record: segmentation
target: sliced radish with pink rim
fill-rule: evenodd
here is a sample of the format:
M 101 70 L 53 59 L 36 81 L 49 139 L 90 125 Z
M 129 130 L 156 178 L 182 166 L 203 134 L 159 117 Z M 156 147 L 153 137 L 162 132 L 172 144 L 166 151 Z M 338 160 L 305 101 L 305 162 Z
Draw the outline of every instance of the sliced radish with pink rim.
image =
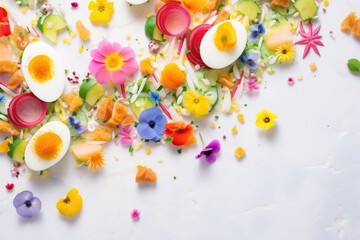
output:
M 159 10 L 156 15 L 156 24 L 160 31 L 169 36 L 182 37 L 186 33 L 189 28 L 191 21 L 191 17 L 189 13 L 181 4 L 175 2 L 171 2 L 163 5 Z
M 35 126 L 41 122 L 45 118 L 46 114 L 46 103 L 43 101 L 37 98 L 34 94 L 30 93 L 25 93 L 27 94 L 22 94 L 14 97 L 10 103 L 8 110 L 9 119 L 14 123 L 14 125 L 20 128 L 29 128 Z
M 205 24 L 201 24 L 195 28 L 191 31 L 188 37 L 188 48 L 189 52 L 187 56 L 190 62 L 195 65 L 198 65 L 207 67 L 203 61 L 200 54 L 200 48 L 201 42 L 205 34 L 212 26 L 213 25 Z

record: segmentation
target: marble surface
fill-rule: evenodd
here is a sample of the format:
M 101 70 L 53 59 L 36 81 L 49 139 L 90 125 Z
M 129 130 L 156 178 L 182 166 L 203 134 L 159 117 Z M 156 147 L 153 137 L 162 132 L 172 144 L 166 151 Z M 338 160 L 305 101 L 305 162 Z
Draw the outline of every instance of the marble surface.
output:
M 360 146 L 360 93 L 360 77 L 348 71 L 346 63 L 349 58 L 360 58 L 360 42 L 351 36 L 340 31 L 339 24 L 349 11 L 356 11 L 360 16 L 360 2 L 356 0 L 330 1 L 326 14 L 319 8 L 319 18 L 313 25 L 322 24 L 321 33 L 325 47 L 320 48 L 321 58 L 311 52 L 305 60 L 301 59 L 303 46 L 297 46 L 298 55 L 295 63 L 285 67 L 277 67 L 274 76 L 265 74 L 260 93 L 255 95 L 244 95 L 238 100 L 247 121 L 243 124 L 238 123 L 235 115 L 220 115 L 220 119 L 216 122 L 220 129 L 211 129 L 209 123 L 213 116 L 197 123 L 206 143 L 227 134 L 227 140 L 222 142 L 222 150 L 216 163 L 209 165 L 193 158 L 201 149 L 200 144 L 178 155 L 175 148 L 148 143 L 153 151 L 149 157 L 143 149 L 130 156 L 126 148 L 110 144 L 105 148 L 106 166 L 101 172 L 93 173 L 84 168 L 79 168 L 70 154 L 52 169 L 50 178 L 43 180 L 34 175 L 32 179 L 28 179 L 28 170 L 17 179 L 11 177 L 10 172 L 13 163 L 4 155 L 0 156 L 0 239 L 191 239 L 236 239 L 349 240 L 360 239 Z M 129 7 L 124 0 L 114 2 L 116 11 L 108 28 L 91 26 L 85 2 L 79 1 L 80 9 L 71 10 L 69 0 L 61 2 L 70 26 L 82 15 L 85 25 L 90 26 L 93 34 L 90 42 L 85 45 L 90 50 L 102 38 L 130 45 L 138 51 L 147 45 L 143 32 L 144 15 L 150 8 L 151 4 Z M 32 220 L 25 220 L 18 216 L 12 204 L 13 197 L 22 190 L 30 190 L 42 200 L 43 207 L 38 217 Z M 76 37 L 68 47 L 61 43 L 56 48 L 67 69 L 75 69 L 80 75 L 86 72 L 89 59 L 88 51 L 80 55 L 77 50 L 81 43 Z M 74 218 L 62 218 L 55 207 L 56 201 L 72 187 L 78 188 L 84 200 L 82 212 Z M 265 133 L 255 127 L 255 114 L 264 107 L 278 114 L 277 128 Z M 153 168 L 159 174 L 156 186 L 141 186 L 134 183 L 137 164 L 143 164 Z M 247 152 L 246 157 L 239 161 L 233 155 L 233 149 L 241 145 Z M 141 220 L 134 223 L 129 214 L 135 207 L 141 211 Z M 290 87 L 287 82 L 288 77 L 296 77 L 300 72 L 304 78 Z M 30 12 L 24 16 L 19 12 L 20 21 L 27 23 L 32 17 Z M 14 182 L 15 188 L 11 193 L 3 187 L 9 182 Z M 314 61 L 318 67 L 317 72 L 311 72 L 308 65 Z M 235 124 L 240 132 L 236 136 L 231 135 L 231 129 Z M 16 7 L 11 0 L 5 0 L 8 5 Z M 125 38 L 131 32 L 131 42 Z M 333 31 L 334 40 L 330 36 L 329 31 Z

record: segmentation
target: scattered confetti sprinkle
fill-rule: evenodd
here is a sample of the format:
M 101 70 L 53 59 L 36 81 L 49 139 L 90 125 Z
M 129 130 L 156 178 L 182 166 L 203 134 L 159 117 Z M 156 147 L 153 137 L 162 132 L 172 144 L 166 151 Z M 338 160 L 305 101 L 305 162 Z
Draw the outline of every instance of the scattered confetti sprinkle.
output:
M 245 156 L 246 153 L 245 150 L 241 147 L 240 146 L 236 148 L 234 152 L 235 155 L 237 159 L 240 159 Z
M 130 212 L 131 217 L 134 221 L 138 221 L 140 218 L 140 214 L 141 214 L 139 210 L 137 209 L 135 209 Z

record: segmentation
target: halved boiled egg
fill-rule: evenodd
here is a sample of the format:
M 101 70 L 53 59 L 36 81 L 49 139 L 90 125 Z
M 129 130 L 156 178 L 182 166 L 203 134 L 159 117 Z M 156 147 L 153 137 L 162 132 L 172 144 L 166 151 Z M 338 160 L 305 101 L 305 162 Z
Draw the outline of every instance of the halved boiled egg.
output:
M 64 157 L 68 150 L 70 143 L 70 131 L 66 125 L 59 121 L 51 121 L 46 124 L 39 129 L 34 135 L 29 142 L 25 150 L 25 161 L 27 166 L 31 169 L 35 171 L 41 171 L 47 169 L 51 167 L 57 163 Z
M 53 48 L 46 44 L 41 42 L 33 42 L 26 47 L 23 54 L 22 59 L 22 68 L 25 80 L 29 87 L 36 97 L 46 102 L 52 102 L 58 99 L 61 95 L 64 89 L 65 85 L 65 72 L 61 62 Z
M 247 35 L 245 27 L 241 23 L 237 21 L 232 20 L 229 20 L 218 23 L 207 31 L 202 39 L 200 46 L 200 52 L 201 58 L 206 65 L 211 68 L 216 69 L 220 69 L 226 67 L 236 61 L 240 56 L 244 50 L 246 45 L 247 39 Z

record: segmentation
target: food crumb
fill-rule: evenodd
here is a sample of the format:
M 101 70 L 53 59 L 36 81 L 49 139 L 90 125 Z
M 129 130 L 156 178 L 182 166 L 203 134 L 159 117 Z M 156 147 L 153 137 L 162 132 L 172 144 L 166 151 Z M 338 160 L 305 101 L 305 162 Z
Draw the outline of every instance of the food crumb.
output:
M 231 133 L 234 135 L 236 135 L 238 132 L 238 130 L 236 126 L 235 126 L 231 129 Z
M 131 40 L 131 34 L 127 33 L 129 34 L 126 34 L 126 40 Z
M 140 142 L 136 144 L 134 148 L 135 150 L 136 151 L 137 151 L 142 148 L 143 144 L 143 142 Z
M 311 71 L 313 72 L 317 70 L 317 66 L 315 62 L 311 62 L 309 66 Z
M 216 123 L 212 121 L 211 123 L 210 121 L 210 127 L 214 129 L 216 128 Z
M 324 6 L 328 6 L 329 5 L 329 1 L 328 0 L 324 0 Z
M 272 68 L 271 67 L 267 68 L 268 75 L 269 74 L 274 74 L 275 72 L 276 71 Z
M 239 146 L 239 147 L 236 148 L 234 152 L 235 155 L 237 159 L 241 159 L 246 153 L 244 149 L 243 148 Z
M 245 121 L 244 116 L 242 113 L 241 114 L 240 112 L 237 116 L 237 118 L 240 123 L 244 123 L 244 119 Z
M 145 150 L 146 154 L 149 155 L 151 154 L 152 150 L 150 147 L 146 147 Z
M 301 81 L 302 79 L 303 81 L 303 75 L 302 74 L 298 74 L 297 76 L 297 80 Z

